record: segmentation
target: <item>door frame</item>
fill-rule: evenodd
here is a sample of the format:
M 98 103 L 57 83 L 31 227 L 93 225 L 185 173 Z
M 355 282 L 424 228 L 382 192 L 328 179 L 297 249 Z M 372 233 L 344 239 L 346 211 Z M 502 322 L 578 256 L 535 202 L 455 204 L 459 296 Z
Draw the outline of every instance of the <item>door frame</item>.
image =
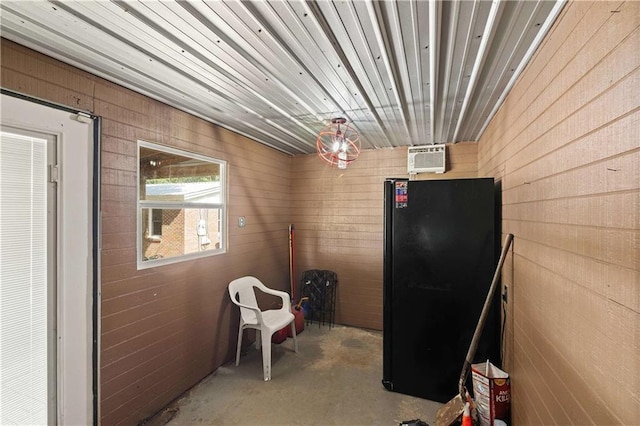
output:
M 99 312 L 100 308 L 99 277 L 100 257 L 99 206 L 99 152 L 100 118 L 88 113 L 44 101 L 1 89 L 2 125 L 56 136 L 59 171 L 57 203 L 58 207 L 57 218 L 57 313 L 57 424 L 97 424 L 99 418 L 98 413 Z

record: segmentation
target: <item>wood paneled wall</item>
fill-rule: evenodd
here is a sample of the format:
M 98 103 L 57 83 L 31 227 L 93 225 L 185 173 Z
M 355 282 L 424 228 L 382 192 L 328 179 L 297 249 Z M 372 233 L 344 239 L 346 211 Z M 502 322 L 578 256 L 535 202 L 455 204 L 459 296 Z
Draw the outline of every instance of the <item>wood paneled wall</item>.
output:
M 514 425 L 564 424 L 638 424 L 640 420 L 640 62 L 640 3 L 635 1 L 596 2 L 576 1 L 568 4 L 479 143 L 479 173 L 503 180 L 503 231 L 515 234 L 513 253 L 504 269 L 504 282 L 510 287 L 507 307 L 506 370 L 511 373 Z
M 102 229 L 100 395 L 101 422 L 105 425 L 125 424 L 133 425 L 153 414 L 234 355 L 239 312 L 231 305 L 226 288 L 230 280 L 243 275 L 255 275 L 273 288 L 288 289 L 288 225 L 290 221 L 290 157 L 167 106 L 3 39 L 2 44 L 2 87 L 53 102 L 90 111 L 102 118 L 101 149 L 101 223 Z M 226 160 L 229 168 L 229 241 L 227 254 L 138 271 L 136 265 L 136 142 L 138 138 Z M 237 216 L 246 216 L 247 227 L 237 228 Z
M 383 183 L 386 178 L 407 177 L 407 147 L 391 149 L 367 150 L 345 170 L 330 167 L 315 155 L 294 157 L 291 178 L 292 208 L 293 222 L 296 228 L 296 276 L 299 283 L 303 271 L 310 269 L 327 269 L 335 271 L 338 275 L 336 323 L 380 330 L 383 326 L 382 309 L 383 234 Z M 477 143 L 460 143 L 447 146 L 447 171 L 443 174 L 418 174 L 417 179 L 446 179 L 477 176 Z

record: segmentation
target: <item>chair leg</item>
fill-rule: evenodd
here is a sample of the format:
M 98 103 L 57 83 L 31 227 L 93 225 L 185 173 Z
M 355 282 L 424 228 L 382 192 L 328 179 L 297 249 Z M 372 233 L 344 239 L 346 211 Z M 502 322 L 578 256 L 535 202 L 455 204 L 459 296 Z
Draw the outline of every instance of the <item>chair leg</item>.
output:
M 295 326 L 295 321 L 291 323 L 291 327 L 292 335 L 294 343 L 294 349 L 295 353 L 298 353 L 298 348 L 296 331 Z
M 241 349 L 242 342 L 243 330 L 242 325 L 239 325 L 238 341 L 237 345 L 236 358 L 236 364 L 234 365 L 238 366 L 239 365 Z
M 267 381 L 271 380 L 271 336 L 269 333 L 261 332 L 262 340 L 262 350 L 263 364 L 264 380 Z

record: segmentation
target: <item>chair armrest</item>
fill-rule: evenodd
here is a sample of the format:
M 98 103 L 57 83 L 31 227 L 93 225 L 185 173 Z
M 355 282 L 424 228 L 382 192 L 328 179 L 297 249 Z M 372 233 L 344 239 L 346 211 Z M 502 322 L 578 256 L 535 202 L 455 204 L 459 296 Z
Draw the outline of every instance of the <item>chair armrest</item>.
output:
M 283 305 L 281 309 L 289 311 L 291 310 L 291 304 L 290 295 L 284 291 L 276 290 L 266 287 L 262 288 L 264 289 L 260 289 L 265 293 L 280 297 L 283 300 L 282 305 Z
M 261 315 L 262 311 L 258 308 L 244 304 L 232 299 L 232 302 L 236 305 L 242 308 L 245 308 L 251 310 L 255 312 L 258 318 L 261 322 Z

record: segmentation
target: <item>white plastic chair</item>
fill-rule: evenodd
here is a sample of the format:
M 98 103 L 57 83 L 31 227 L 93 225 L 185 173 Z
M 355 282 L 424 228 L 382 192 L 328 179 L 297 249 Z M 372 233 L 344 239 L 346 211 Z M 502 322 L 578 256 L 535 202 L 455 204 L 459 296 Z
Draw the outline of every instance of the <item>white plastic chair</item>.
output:
M 271 289 L 267 287 L 256 278 L 251 276 L 246 276 L 234 280 L 230 283 L 228 289 L 232 302 L 240 307 L 240 321 L 236 357 L 236 366 L 239 365 L 243 331 L 247 328 L 252 328 L 256 330 L 256 345 L 259 350 L 262 345 L 264 381 L 271 381 L 271 340 L 274 333 L 291 323 L 291 330 L 294 342 L 294 350 L 298 354 L 298 348 L 294 320 L 294 316 L 291 312 L 290 296 L 286 292 Z M 260 311 L 255 294 L 255 287 L 265 293 L 277 296 L 282 299 L 282 308 Z

